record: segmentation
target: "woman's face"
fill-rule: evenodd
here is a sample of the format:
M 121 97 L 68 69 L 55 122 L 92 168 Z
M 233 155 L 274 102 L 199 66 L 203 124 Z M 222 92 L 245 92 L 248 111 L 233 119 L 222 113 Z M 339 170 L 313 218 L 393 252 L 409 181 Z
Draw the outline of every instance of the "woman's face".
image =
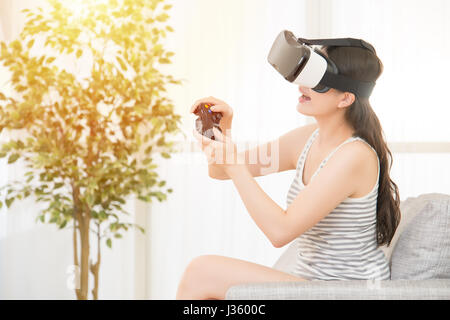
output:
M 352 94 L 341 92 L 332 88 L 324 93 L 319 93 L 315 91 L 310 88 L 299 86 L 299 90 L 302 95 L 300 96 L 298 105 L 297 106 L 297 111 L 305 115 L 310 116 L 323 115 L 328 114 L 334 112 L 343 107 L 350 105 L 353 101 L 349 104 L 350 100 L 348 95 L 352 95 Z

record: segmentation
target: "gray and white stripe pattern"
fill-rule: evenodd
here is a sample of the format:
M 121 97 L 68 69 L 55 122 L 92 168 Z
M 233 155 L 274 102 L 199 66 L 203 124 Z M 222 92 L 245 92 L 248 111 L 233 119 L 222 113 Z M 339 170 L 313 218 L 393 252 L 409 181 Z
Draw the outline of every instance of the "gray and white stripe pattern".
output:
M 390 272 L 388 263 L 383 252 L 377 247 L 376 238 L 376 214 L 378 190 L 379 168 L 379 160 L 377 155 L 378 163 L 378 175 L 377 182 L 370 193 L 361 198 L 348 198 L 343 201 L 330 213 L 313 227 L 295 239 L 293 244 L 297 249 L 295 270 L 290 270 L 290 273 L 309 280 L 357 280 L 376 279 L 383 280 L 390 279 Z M 305 159 L 310 147 L 318 133 L 318 127 L 308 140 L 297 163 L 296 174 L 288 192 L 287 201 L 287 207 L 305 186 L 302 180 Z M 366 143 L 376 152 L 365 140 L 359 137 L 350 137 L 336 148 L 325 158 L 311 178 L 311 181 L 339 147 L 345 144 L 356 140 L 360 140 Z

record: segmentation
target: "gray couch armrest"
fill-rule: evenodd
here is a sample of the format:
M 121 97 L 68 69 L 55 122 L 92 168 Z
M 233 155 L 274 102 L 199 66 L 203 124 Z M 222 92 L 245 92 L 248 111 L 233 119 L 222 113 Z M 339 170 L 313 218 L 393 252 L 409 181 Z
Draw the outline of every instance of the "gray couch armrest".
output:
M 226 292 L 226 300 L 379 300 L 437 299 L 441 299 L 450 300 L 450 279 L 431 279 L 429 280 L 384 280 L 380 281 L 364 280 L 322 281 L 275 282 L 253 283 L 233 286 Z

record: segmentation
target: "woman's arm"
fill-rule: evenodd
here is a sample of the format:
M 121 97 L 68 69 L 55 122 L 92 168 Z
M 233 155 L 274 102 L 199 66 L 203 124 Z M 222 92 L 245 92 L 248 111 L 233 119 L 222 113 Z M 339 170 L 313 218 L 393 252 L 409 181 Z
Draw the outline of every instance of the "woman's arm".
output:
M 231 140 L 231 134 L 222 134 L 217 129 L 213 129 L 216 140 L 208 139 L 194 130 L 193 134 L 199 141 L 208 158 L 208 163 L 220 166 L 226 176 L 231 178 L 243 202 L 252 218 L 275 247 L 282 247 L 313 226 L 328 214 L 341 202 L 355 192 L 360 179 L 360 175 L 368 158 L 372 156 L 367 150 L 366 146 L 356 143 L 349 143 L 340 148 L 315 177 L 297 196 L 285 211 L 268 196 L 256 182 L 253 176 L 261 172 L 261 164 L 257 162 L 251 172 L 251 164 L 247 164 L 247 157 L 243 157 L 246 153 L 236 153 L 237 147 Z M 314 126 L 310 125 L 308 135 L 301 135 L 293 131 L 279 139 L 279 148 L 275 155 L 284 160 L 279 162 L 279 167 L 275 166 L 274 173 L 287 168 L 295 168 L 297 158 L 292 155 L 300 144 L 302 149 L 306 141 L 298 142 L 298 137 L 310 135 Z M 234 160 L 217 163 L 218 159 L 230 159 Z M 272 157 L 277 149 L 273 148 L 271 153 Z M 308 130 L 303 127 L 295 130 Z
M 317 127 L 317 124 L 311 124 L 297 128 L 286 133 L 277 139 L 246 150 L 239 153 L 239 158 L 244 160 L 244 162 L 253 177 L 263 176 L 269 174 L 288 170 L 295 169 L 299 150 L 301 151 L 307 139 Z M 198 106 L 202 103 L 208 103 L 213 104 L 211 111 L 223 113 L 219 125 L 223 134 L 231 139 L 231 130 L 233 115 L 233 110 L 226 102 L 214 97 L 208 97 L 197 100 L 191 107 L 190 112 L 194 114 Z M 208 163 L 208 173 L 211 178 L 222 180 L 231 179 L 224 170 L 222 165 L 212 161 Z
M 245 164 L 252 177 L 256 177 L 268 175 L 274 173 L 295 169 L 297 160 L 299 153 L 302 149 L 311 133 L 317 128 L 317 124 L 314 123 L 294 129 L 284 134 L 277 139 L 246 150 L 239 153 L 239 157 L 245 161 Z M 213 163 L 208 164 L 208 173 L 211 178 L 222 180 L 226 180 L 230 179 L 222 165 Z
M 228 175 L 232 180 L 245 206 L 251 217 L 257 225 L 271 242 L 274 247 L 281 247 L 278 234 L 280 227 L 284 222 L 285 211 L 267 195 L 255 180 L 246 166 L 236 165 L 237 166 L 228 167 L 226 171 Z
M 227 173 L 231 178 L 243 202 L 251 217 L 275 247 L 282 247 L 312 227 L 329 213 L 341 202 L 349 196 L 353 194 L 357 187 L 358 179 L 368 156 L 367 150 L 359 144 L 347 144 L 335 153 L 317 175 L 297 196 L 285 211 L 265 193 L 252 176 L 247 167 L 242 165 L 233 165 L 224 167 Z

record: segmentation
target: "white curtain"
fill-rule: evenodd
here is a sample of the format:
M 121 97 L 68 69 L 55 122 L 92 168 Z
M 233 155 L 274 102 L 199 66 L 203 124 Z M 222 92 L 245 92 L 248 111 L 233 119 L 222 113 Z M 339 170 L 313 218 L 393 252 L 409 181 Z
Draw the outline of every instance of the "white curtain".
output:
M 298 94 L 297 87 L 284 81 L 267 62 L 267 54 L 274 39 L 280 30 L 287 29 L 302 37 L 361 37 L 374 45 L 386 69 L 370 98 L 395 157 L 391 177 L 398 184 L 402 201 L 408 197 L 430 192 L 450 193 L 450 132 L 446 123 L 450 115 L 445 77 L 449 72 L 450 41 L 449 4 L 446 0 L 415 1 L 357 0 L 229 0 L 172 0 L 169 23 L 175 30 L 165 41 L 165 48 L 175 52 L 172 65 L 165 66 L 164 72 L 187 81 L 181 86 L 170 87 L 168 92 L 182 117 L 185 140 L 180 139 L 183 150 L 169 159 L 160 160 L 160 174 L 174 190 L 165 202 L 146 205 L 130 203 L 136 210 L 136 220 L 147 227 L 146 237 L 130 233 L 107 253 L 102 268 L 101 298 L 132 298 L 173 299 L 183 271 L 193 257 L 204 254 L 218 254 L 271 266 L 285 248 L 274 249 L 250 217 L 231 181 L 219 181 L 208 178 L 205 156 L 193 146 L 192 127 L 195 117 L 187 112 L 194 101 L 204 96 L 214 96 L 229 103 L 234 110 L 233 137 L 241 148 L 272 139 L 291 129 L 314 121 L 296 112 Z M 66 269 L 71 263 L 71 244 L 68 233 L 54 230 L 53 226 L 35 225 L 36 211 L 33 204 L 21 203 L 20 208 L 0 212 L 0 298 L 73 298 L 73 293 L 66 288 Z M 257 178 L 261 186 L 280 206 L 285 207 L 285 197 L 294 171 Z M 1 20 L 17 24 L 18 9 L 9 19 L 1 12 Z M 2 182 L 6 181 L 9 168 L 1 161 Z M 31 5 L 22 0 L 13 4 Z

